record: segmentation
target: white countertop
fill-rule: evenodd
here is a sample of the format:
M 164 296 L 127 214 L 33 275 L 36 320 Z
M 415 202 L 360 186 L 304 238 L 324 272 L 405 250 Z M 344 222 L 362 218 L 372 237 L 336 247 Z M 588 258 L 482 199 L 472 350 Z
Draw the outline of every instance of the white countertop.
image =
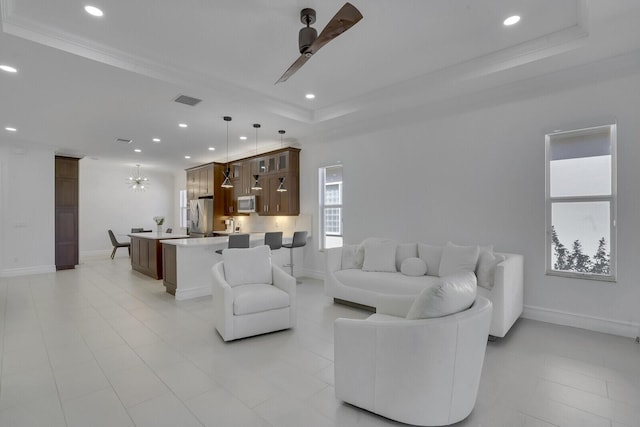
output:
M 218 245 L 224 247 L 226 247 L 228 243 L 228 236 L 220 236 L 216 237 L 196 238 L 184 238 L 168 240 L 161 240 L 160 243 L 182 247 L 191 247 L 214 246 Z M 255 233 L 249 233 L 251 246 L 255 246 L 255 243 L 263 242 L 265 234 L 264 232 L 259 232 Z M 290 236 L 283 236 L 283 243 L 290 243 L 292 240 L 292 235 Z M 167 235 L 171 237 L 171 234 Z
M 188 235 L 177 234 L 162 232 L 164 233 L 160 233 L 153 231 L 155 232 L 135 233 L 131 233 L 127 235 L 131 237 L 150 239 L 154 240 L 171 239 L 183 239 L 188 238 Z
M 212 246 L 217 245 L 226 246 L 228 243 L 228 236 L 220 236 L 216 237 L 196 238 L 186 238 L 167 240 L 162 240 L 160 243 L 177 246 L 186 247 L 191 247 Z M 264 233 L 250 233 L 250 242 L 254 243 L 260 241 L 264 241 Z

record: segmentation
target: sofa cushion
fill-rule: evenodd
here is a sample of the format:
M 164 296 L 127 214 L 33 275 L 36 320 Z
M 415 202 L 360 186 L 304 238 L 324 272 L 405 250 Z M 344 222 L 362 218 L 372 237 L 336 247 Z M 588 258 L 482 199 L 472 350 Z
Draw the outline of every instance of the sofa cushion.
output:
M 491 290 L 494 285 L 495 273 L 495 269 L 498 264 L 507 258 L 503 255 L 485 251 L 480 254 L 476 271 L 477 282 L 478 286 Z
M 375 272 L 396 272 L 396 255 L 397 241 L 386 239 L 368 239 L 363 242 L 364 250 L 364 261 L 362 269 L 364 271 Z
M 427 265 L 427 275 L 432 276 L 439 276 L 439 267 L 441 260 L 443 249 L 443 247 L 419 243 L 418 248 L 419 257 L 424 260 Z
M 252 248 L 234 249 L 225 249 L 222 254 L 223 260 L 225 279 L 231 287 L 248 284 L 272 284 L 272 271 L 270 249 L 268 245 L 263 245 Z
M 398 245 L 396 249 L 396 267 L 397 271 L 401 271 L 401 266 L 404 261 L 409 258 L 413 258 L 418 257 L 418 251 L 416 243 L 403 243 Z
M 417 295 L 425 288 L 435 285 L 439 279 L 435 277 L 425 276 L 412 277 L 397 273 L 385 272 L 367 272 L 355 269 L 349 270 L 341 270 L 334 273 L 336 280 L 345 286 L 365 290 L 374 293 L 404 295 Z
M 425 262 L 419 258 L 415 257 L 413 258 L 408 258 L 403 261 L 400 269 L 401 273 L 407 276 L 417 277 L 418 276 L 424 276 L 427 272 L 427 266 Z
M 472 272 L 466 272 L 440 278 L 438 285 L 423 290 L 417 297 L 410 309 L 406 318 L 410 320 L 429 318 L 440 317 L 452 314 L 465 310 L 473 304 L 477 293 L 477 286 L 475 274 Z
M 289 296 L 287 293 L 275 286 L 264 284 L 249 284 L 247 285 L 235 286 L 232 290 L 234 297 L 233 307 L 234 315 L 243 315 L 261 312 L 288 307 L 290 305 Z
M 341 269 L 362 269 L 364 260 L 364 251 L 360 249 L 360 245 L 343 245 L 342 250 Z
M 448 276 L 454 274 L 464 272 L 474 272 L 478 261 L 479 251 L 479 246 L 461 246 L 448 242 L 443 250 L 438 272 L 439 277 Z

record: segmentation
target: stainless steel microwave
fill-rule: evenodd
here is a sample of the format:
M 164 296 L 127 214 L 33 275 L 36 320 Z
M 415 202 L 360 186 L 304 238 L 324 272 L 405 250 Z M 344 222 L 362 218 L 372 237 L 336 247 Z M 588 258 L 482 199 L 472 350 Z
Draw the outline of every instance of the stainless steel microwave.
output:
M 251 213 L 256 212 L 256 195 L 250 195 L 248 196 L 238 196 L 237 201 L 237 213 Z

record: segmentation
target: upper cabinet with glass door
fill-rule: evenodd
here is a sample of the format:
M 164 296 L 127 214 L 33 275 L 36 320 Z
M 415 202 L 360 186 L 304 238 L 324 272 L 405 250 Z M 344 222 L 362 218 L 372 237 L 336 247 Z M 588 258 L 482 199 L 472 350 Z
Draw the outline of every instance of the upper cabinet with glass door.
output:
M 275 158 L 275 165 L 278 173 L 298 173 L 299 155 L 299 151 L 284 151 L 278 153 L 274 156 Z
M 299 157 L 299 150 L 288 148 L 287 149 L 279 150 L 257 158 L 255 160 L 254 173 L 262 175 L 277 173 L 298 173 Z

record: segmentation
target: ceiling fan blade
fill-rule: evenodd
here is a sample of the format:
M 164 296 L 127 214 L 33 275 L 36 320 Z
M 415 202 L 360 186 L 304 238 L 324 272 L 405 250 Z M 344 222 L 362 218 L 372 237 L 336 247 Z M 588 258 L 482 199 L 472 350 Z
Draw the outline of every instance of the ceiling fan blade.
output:
M 352 27 L 364 17 L 362 15 L 357 8 L 350 3 L 347 2 L 336 14 L 329 22 L 309 48 L 308 52 L 314 54 L 323 46 Z
M 300 68 L 308 61 L 309 57 L 308 57 L 304 55 L 300 55 L 300 56 L 285 72 L 279 79 L 275 84 L 277 84 L 285 81 L 290 77 Z
M 313 54 L 314 54 L 323 46 L 352 27 L 363 18 L 358 9 L 350 3 L 346 2 L 343 6 L 329 22 L 318 36 L 309 47 L 289 68 L 280 78 L 275 84 L 277 84 L 285 81 L 301 68 Z

